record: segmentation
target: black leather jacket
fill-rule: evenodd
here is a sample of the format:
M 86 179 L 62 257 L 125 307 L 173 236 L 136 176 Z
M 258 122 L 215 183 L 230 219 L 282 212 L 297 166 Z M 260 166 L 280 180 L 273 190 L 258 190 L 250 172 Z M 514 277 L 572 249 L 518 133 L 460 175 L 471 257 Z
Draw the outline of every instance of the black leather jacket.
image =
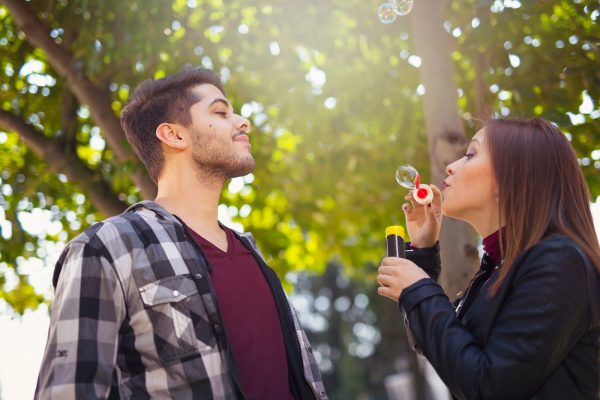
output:
M 399 305 L 406 313 L 409 329 L 414 336 L 417 345 L 436 370 L 456 399 L 600 399 L 600 275 L 574 241 L 563 235 L 552 235 L 518 257 L 496 295 L 492 297 L 487 292 L 499 276 L 490 258 L 484 255 L 481 268 L 464 297 L 452 304 L 434 279 L 423 279 L 405 289 L 400 296 Z M 421 266 L 436 279 L 439 271 L 439 255 L 430 249 L 428 256 L 408 253 L 407 257 Z

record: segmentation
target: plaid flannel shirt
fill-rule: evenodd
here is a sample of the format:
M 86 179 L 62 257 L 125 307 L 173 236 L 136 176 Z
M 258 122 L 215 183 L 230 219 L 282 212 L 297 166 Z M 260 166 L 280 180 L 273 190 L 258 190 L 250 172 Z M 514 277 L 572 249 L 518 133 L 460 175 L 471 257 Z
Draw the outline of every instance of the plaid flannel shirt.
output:
M 124 213 L 93 225 L 68 244 L 57 262 L 53 282 L 57 289 L 52 307 L 48 339 L 38 379 L 35 399 L 149 398 L 202 399 L 234 399 L 243 398 L 222 324 L 206 264 L 196 246 L 188 238 L 181 221 L 155 203 L 146 201 L 132 206 Z M 316 399 L 327 399 L 312 350 L 291 305 L 290 310 L 301 354 L 303 375 Z M 251 235 L 239 233 L 238 238 L 251 246 L 256 257 L 264 261 Z

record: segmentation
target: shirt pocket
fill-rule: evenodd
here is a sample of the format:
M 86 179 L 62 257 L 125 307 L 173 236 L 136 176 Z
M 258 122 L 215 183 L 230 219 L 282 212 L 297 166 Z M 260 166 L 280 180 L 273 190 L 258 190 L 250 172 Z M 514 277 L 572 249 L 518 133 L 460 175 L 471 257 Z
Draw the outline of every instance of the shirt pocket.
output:
M 203 300 L 193 279 L 190 275 L 175 275 L 145 285 L 139 289 L 141 297 L 152 324 L 154 342 L 160 359 L 167 364 L 184 357 L 195 355 L 205 350 L 210 350 L 215 345 L 216 339 L 207 315 Z

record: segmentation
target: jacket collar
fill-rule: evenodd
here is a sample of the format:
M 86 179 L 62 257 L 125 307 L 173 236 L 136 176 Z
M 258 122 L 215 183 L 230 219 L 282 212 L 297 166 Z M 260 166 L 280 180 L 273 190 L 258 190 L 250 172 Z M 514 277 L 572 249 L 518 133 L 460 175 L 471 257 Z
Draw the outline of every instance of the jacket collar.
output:
M 184 228 L 186 224 L 173 214 L 155 202 L 148 200 L 144 200 L 132 205 L 125 210 L 125 213 L 130 212 L 140 212 L 152 218 L 169 221 L 180 226 Z M 235 236 L 245 244 L 250 247 L 264 260 L 265 260 L 264 256 L 258 247 L 254 238 L 250 232 L 238 232 L 232 229 Z M 219 221 L 219 226 L 224 227 L 224 225 Z
M 130 212 L 141 212 L 149 216 L 157 219 L 168 220 L 172 222 L 180 224 L 178 218 L 157 203 L 149 200 L 145 200 L 134 204 L 128 207 L 125 211 L 125 213 Z

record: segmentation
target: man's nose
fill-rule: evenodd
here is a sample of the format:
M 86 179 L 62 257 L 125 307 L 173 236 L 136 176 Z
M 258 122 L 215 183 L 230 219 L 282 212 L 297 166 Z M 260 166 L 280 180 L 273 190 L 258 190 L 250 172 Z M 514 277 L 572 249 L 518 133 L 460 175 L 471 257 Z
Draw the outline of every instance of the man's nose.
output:
M 251 127 L 250 121 L 244 117 L 237 115 L 237 118 L 235 124 L 236 129 L 237 129 L 243 132 L 248 133 Z

